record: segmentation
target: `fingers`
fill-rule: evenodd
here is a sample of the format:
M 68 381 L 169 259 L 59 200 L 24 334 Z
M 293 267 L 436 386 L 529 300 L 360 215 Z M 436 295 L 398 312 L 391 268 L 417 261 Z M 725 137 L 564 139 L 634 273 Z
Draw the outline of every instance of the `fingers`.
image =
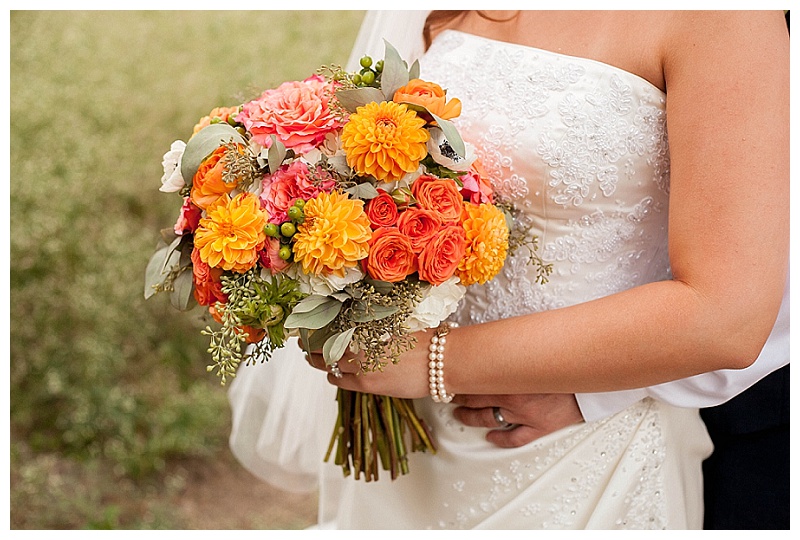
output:
M 468 426 L 475 427 L 480 427 L 492 429 L 497 429 L 501 428 L 496 418 L 492 407 L 474 408 L 461 406 L 454 409 L 453 414 L 457 420 Z M 503 419 L 507 422 L 512 424 L 515 423 L 512 412 L 505 409 L 501 409 Z
M 515 448 L 526 445 L 542 436 L 544 434 L 535 428 L 523 425 L 519 425 L 511 430 L 501 430 L 497 429 L 489 432 L 486 437 L 487 441 L 501 448 Z
M 309 364 L 313 367 L 320 370 L 329 372 L 337 370 L 331 370 L 332 366 L 327 365 L 322 354 L 320 353 L 306 353 L 306 358 Z M 343 374 L 356 374 L 360 369 L 360 364 L 352 359 L 343 359 L 335 363 L 339 371 Z

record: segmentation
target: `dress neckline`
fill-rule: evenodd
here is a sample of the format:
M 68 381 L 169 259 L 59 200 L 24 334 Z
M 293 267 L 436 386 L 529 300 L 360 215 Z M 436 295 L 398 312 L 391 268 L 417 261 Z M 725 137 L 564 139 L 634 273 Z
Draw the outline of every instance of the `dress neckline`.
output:
M 462 31 L 453 29 L 445 29 L 437 35 L 434 41 L 446 33 L 453 33 L 475 39 L 535 52 L 576 61 L 581 61 L 590 63 L 604 67 L 626 75 L 640 81 L 663 96 L 667 96 L 665 92 L 645 78 L 632 72 L 617 66 L 598 60 L 586 57 L 565 54 L 545 49 L 499 40 Z

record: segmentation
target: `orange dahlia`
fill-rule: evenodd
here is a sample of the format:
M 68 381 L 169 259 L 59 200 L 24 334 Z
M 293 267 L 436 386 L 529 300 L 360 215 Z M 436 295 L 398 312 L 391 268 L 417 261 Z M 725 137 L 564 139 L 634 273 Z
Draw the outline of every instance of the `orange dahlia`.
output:
M 200 220 L 199 226 L 195 233 L 194 244 L 199 251 L 200 259 L 212 267 L 242 273 L 253 267 L 259 259 L 259 251 L 263 248 L 266 238 L 264 231 L 268 216 L 261 208 L 258 198 L 250 193 L 241 193 L 232 199 L 227 194 L 221 197 L 207 209 L 207 216 Z
M 322 274 L 335 274 L 343 278 L 347 267 L 355 267 L 358 261 L 368 257 L 368 243 L 372 234 L 369 220 L 364 210 L 363 200 L 351 200 L 344 194 L 335 191 L 330 193 L 322 192 L 317 197 L 306 202 L 304 208 L 305 222 L 299 226 L 295 235 L 293 250 L 295 261 L 300 262 L 305 273 L 317 275 Z
M 348 165 L 361 175 L 370 175 L 381 181 L 392 181 L 400 179 L 406 173 L 416 171 L 420 162 L 427 154 L 426 144 L 430 134 L 424 129 L 425 121 L 405 105 L 392 102 L 372 102 L 357 109 L 356 113 L 352 114 L 342 130 L 341 139 Z
M 509 232 L 504 214 L 500 209 L 490 204 L 476 204 L 465 202 L 462 226 L 466 232 L 467 246 L 465 254 L 455 273 L 464 285 L 470 285 L 474 283 L 484 283 L 496 276 L 504 264 L 508 249 Z

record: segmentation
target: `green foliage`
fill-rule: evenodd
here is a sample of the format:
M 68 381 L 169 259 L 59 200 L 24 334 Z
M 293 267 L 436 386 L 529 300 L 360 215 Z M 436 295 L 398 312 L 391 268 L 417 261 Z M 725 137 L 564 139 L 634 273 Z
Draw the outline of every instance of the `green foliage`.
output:
M 187 140 L 195 123 L 214 107 L 236 105 L 285 80 L 305 78 L 321 64 L 345 61 L 362 16 L 360 12 L 100 11 L 11 11 L 10 16 L 10 290 L 10 421 L 15 442 L 24 441 L 31 451 L 12 461 L 12 474 L 27 471 L 33 480 L 12 486 L 12 513 L 41 512 L 16 521 L 26 528 L 137 527 L 122 510 L 90 515 L 82 509 L 101 504 L 101 495 L 70 485 L 58 490 L 48 484 L 48 462 L 41 456 L 56 456 L 84 468 L 101 462 L 115 477 L 142 480 L 173 457 L 204 456 L 225 445 L 229 416 L 224 389 L 206 371 L 208 341 L 199 331 L 209 322 L 200 309 L 182 314 L 171 308 L 167 295 L 145 301 L 141 293 L 145 270 L 162 228 L 173 226 L 178 210 L 177 194 L 160 193 L 161 157 L 175 139 Z M 74 514 L 65 522 L 48 521 L 45 514 Z M 82 473 L 76 472 L 73 484 L 81 484 Z

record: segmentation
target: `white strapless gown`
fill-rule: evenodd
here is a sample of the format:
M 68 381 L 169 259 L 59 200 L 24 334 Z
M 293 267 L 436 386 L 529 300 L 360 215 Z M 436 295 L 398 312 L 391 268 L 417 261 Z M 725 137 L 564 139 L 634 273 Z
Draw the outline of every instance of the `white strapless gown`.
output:
M 311 373 L 295 348 L 264 366 L 242 369 L 230 389 L 235 422 L 230 446 L 247 468 L 285 489 L 309 489 L 320 479 L 320 526 L 344 529 L 539 529 L 592 528 L 681 529 L 702 527 L 702 461 L 713 449 L 697 410 L 676 408 L 647 398 L 613 417 L 560 430 L 519 449 L 500 449 L 485 441 L 486 429 L 465 427 L 452 418 L 453 405 L 436 404 L 425 398 L 416 404 L 432 428 L 439 449 L 436 455 L 412 454 L 408 476 L 369 483 L 341 478 L 340 468 L 320 464 L 335 416 L 334 392 L 320 373 Z M 465 139 L 473 144 L 499 195 L 515 203 L 539 234 L 541 255 L 555 266 L 549 283 L 541 287 L 521 259 L 510 259 L 499 276 L 484 287 L 471 287 L 456 316 L 462 326 L 580 303 L 653 281 L 668 279 L 667 224 L 669 198 L 669 165 L 664 93 L 640 77 L 604 63 L 491 40 L 455 31 L 444 31 L 421 59 L 422 77 L 440 84 L 464 103 L 462 116 L 455 121 Z

